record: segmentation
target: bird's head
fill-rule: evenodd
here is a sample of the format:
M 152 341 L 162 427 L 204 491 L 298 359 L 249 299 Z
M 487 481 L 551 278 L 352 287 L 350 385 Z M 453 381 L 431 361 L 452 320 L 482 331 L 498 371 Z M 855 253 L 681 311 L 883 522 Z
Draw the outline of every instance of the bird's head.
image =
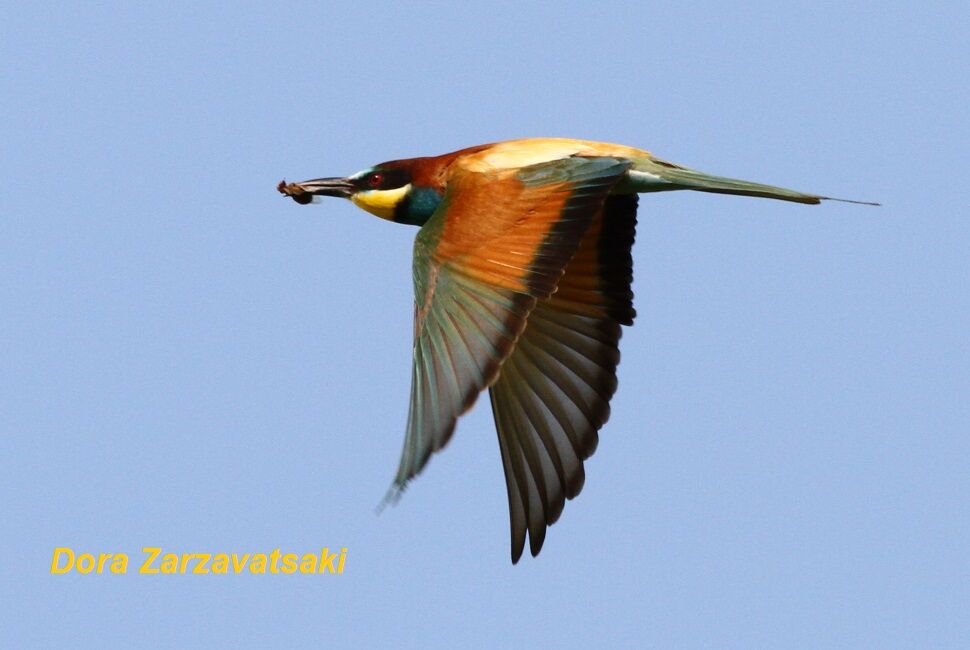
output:
M 313 179 L 297 183 L 280 182 L 277 189 L 283 194 L 292 198 L 301 205 L 318 201 L 317 197 L 330 196 L 350 199 L 355 205 L 381 218 L 396 222 L 420 226 L 429 218 L 441 201 L 443 189 L 423 185 L 415 182 L 415 159 L 382 163 L 345 178 L 338 177 Z

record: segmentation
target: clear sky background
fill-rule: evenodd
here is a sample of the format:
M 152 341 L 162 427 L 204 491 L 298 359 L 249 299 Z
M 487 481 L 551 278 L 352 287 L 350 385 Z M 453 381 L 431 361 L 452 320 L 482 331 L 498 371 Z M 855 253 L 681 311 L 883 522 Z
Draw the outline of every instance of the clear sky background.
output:
M 179 3 L 162 10 L 119 4 L 6 4 L 0 25 L 0 484 L 5 535 L 0 542 L 1 646 L 8 647 L 716 647 L 966 647 L 970 641 L 970 318 L 966 10 L 960 3 L 570 3 L 386 4 L 313 2 L 255 9 L 228 3 Z M 395 508 L 374 514 L 397 465 L 407 410 L 412 319 L 411 228 L 379 221 L 340 200 L 303 208 L 275 193 L 276 182 L 351 173 L 378 162 L 524 136 L 566 136 L 625 143 L 706 171 L 837 196 L 883 201 L 882 209 L 833 203 L 816 206 L 691 193 L 642 196 L 635 260 L 638 321 L 623 335 L 619 390 L 582 492 L 551 530 L 541 557 L 510 566 L 505 484 L 489 407 L 482 401 Z M 343 576 L 177 576 L 49 575 L 52 548 L 129 553 L 134 565 L 151 544 L 176 552 L 305 552 L 324 546 L 349 548 Z

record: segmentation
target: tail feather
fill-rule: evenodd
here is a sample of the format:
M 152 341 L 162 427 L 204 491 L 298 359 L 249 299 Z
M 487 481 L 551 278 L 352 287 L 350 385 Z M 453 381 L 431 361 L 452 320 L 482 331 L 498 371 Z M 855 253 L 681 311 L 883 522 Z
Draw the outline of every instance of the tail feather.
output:
M 817 204 L 824 200 L 830 200 L 869 205 L 880 205 L 876 203 L 836 198 L 800 192 L 779 187 L 708 174 L 656 159 L 639 159 L 628 173 L 628 181 L 622 187 L 628 191 L 645 192 L 680 190 L 684 189 L 707 192 L 769 198 L 808 204 Z

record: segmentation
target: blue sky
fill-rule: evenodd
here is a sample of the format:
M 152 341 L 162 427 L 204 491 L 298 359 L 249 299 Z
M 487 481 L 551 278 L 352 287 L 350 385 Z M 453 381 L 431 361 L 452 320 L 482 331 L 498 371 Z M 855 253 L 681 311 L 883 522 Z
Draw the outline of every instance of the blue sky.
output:
M 970 634 L 970 420 L 968 224 L 966 205 L 967 10 L 956 3 L 805 3 L 732 5 L 708 3 L 401 5 L 315 3 L 256 8 L 182 2 L 166 9 L 103 4 L 8 7 L 0 24 L 0 164 L 0 482 L 6 533 L 0 543 L 4 647 L 365 647 L 544 646 L 567 647 L 965 647 Z M 479 404 L 397 507 L 373 514 L 396 468 L 407 410 L 411 331 L 410 228 L 376 220 L 343 201 L 302 208 L 275 193 L 276 181 L 352 173 L 384 159 L 436 154 L 483 142 L 543 134 L 627 143 L 706 171 L 837 196 L 883 201 L 882 209 L 831 203 L 813 207 L 744 198 L 682 193 L 642 197 L 635 260 L 638 321 L 623 337 L 620 387 L 581 495 L 551 530 L 541 557 L 509 565 L 507 507 L 498 449 L 487 403 Z M 349 548 L 341 576 L 49 575 L 56 546 L 140 556 L 143 545 L 181 552 L 306 552 L 324 546 Z

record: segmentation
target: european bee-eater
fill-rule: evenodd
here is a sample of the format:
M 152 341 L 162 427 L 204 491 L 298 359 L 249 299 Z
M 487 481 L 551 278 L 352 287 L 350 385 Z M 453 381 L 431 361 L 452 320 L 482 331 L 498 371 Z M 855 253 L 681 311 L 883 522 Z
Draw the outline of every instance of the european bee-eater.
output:
M 581 140 L 549 138 L 516 140 L 473 147 L 442 155 L 385 162 L 345 178 L 324 178 L 279 185 L 277 190 L 304 205 L 318 196 L 343 197 L 380 218 L 421 227 L 415 239 L 413 268 L 415 296 L 412 385 L 404 448 L 390 494 L 398 495 L 448 441 L 460 415 L 470 409 L 481 391 L 488 387 L 504 468 L 510 513 L 512 563 L 519 561 L 528 532 L 532 556 L 539 554 L 548 526 L 558 520 L 566 500 L 579 495 L 585 479 L 583 461 L 593 455 L 615 391 L 621 326 L 633 324 L 632 251 L 639 193 L 685 190 L 763 197 L 814 205 L 831 198 L 694 171 L 632 147 Z

